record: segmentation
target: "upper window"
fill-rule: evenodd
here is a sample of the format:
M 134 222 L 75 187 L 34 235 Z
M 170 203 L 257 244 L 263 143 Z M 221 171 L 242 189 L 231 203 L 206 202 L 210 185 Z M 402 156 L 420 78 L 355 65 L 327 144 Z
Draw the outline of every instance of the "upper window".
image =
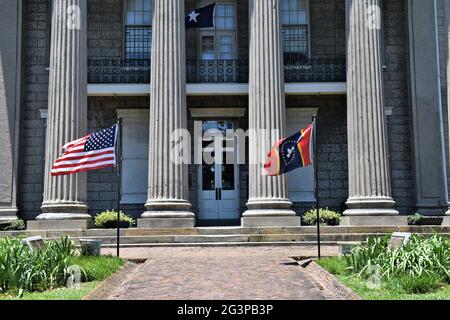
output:
M 237 50 L 236 37 L 236 3 L 233 1 L 225 1 L 221 3 L 216 3 L 214 14 L 214 27 L 199 30 L 199 55 L 201 60 L 214 60 L 218 59 L 223 60 L 231 60 L 235 58 Z M 205 1 L 202 5 L 207 4 Z
M 152 0 L 126 0 L 126 8 L 125 41 L 125 59 L 150 59 L 151 53 L 152 22 Z
M 283 42 L 285 59 L 306 59 L 309 55 L 309 37 L 308 33 L 309 29 L 309 23 L 308 0 L 282 0 L 282 13 L 283 35 Z

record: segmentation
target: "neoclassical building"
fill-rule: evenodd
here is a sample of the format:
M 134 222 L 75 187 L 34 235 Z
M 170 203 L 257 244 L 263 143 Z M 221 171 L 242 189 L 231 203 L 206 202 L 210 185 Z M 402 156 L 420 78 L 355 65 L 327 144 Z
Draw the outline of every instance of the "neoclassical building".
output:
M 343 225 L 406 225 L 406 216 L 417 212 L 431 216 L 445 216 L 449 208 L 448 73 L 450 0 L 217 0 L 213 28 L 185 29 L 185 15 L 214 1 L 202 0 L 3 0 L 0 9 L 0 221 L 24 217 L 30 229 L 83 229 L 89 227 L 93 215 L 107 209 L 121 209 L 138 218 L 138 227 L 151 228 L 239 225 L 246 227 L 300 226 L 302 214 L 315 205 L 314 168 L 301 169 L 281 177 L 270 177 L 260 174 L 266 153 L 278 139 L 292 134 L 309 124 L 314 114 L 318 114 L 318 192 L 321 206 L 343 212 Z M 114 168 L 62 177 L 51 177 L 50 170 L 63 145 L 90 132 L 113 125 L 122 118 L 122 179 Z M 173 144 L 172 133 L 180 128 L 191 132 L 192 157 L 201 160 L 191 164 L 171 161 Z M 216 140 L 202 134 L 211 130 L 222 133 L 229 129 L 250 130 L 244 148 L 229 136 Z M 232 159 L 225 163 L 203 161 L 197 147 L 212 154 L 214 159 Z M 258 130 L 277 132 L 264 137 L 257 134 Z

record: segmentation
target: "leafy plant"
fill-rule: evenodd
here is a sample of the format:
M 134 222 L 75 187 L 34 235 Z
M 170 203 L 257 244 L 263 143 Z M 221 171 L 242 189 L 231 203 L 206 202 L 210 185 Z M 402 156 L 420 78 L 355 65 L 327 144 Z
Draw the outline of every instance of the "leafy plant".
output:
M 406 276 L 412 277 L 433 276 L 441 277 L 445 282 L 450 283 L 450 240 L 438 235 L 427 238 L 420 235 L 413 235 L 408 244 L 391 250 L 388 247 L 389 237 L 379 238 L 369 238 L 367 244 L 354 248 L 350 254 L 346 256 L 346 260 L 349 270 L 361 276 L 367 276 L 371 266 L 377 266 L 380 270 L 380 275 L 382 279 L 388 279 Z
M 72 241 L 71 242 L 67 236 L 58 242 L 54 241 L 46 242 L 45 247 L 41 250 L 32 250 L 19 239 L 9 238 L 0 239 L 0 293 L 12 292 L 20 296 L 25 292 L 41 291 L 58 287 L 63 285 L 67 277 L 67 269 L 70 264 L 70 259 L 75 251 Z
M 319 210 L 320 224 L 323 225 L 335 226 L 339 225 L 341 217 L 342 216 L 338 213 L 327 208 L 326 209 L 320 208 Z M 304 218 L 304 222 L 308 225 L 316 225 L 317 223 L 317 210 L 314 208 L 305 213 Z
M 95 226 L 99 228 L 103 228 L 106 229 L 111 228 L 115 228 L 117 225 L 117 218 L 118 214 L 117 211 L 112 210 L 108 210 L 99 214 L 95 217 Z M 120 227 L 123 228 L 128 228 L 132 227 L 135 223 L 135 220 L 130 216 L 126 214 L 122 211 L 120 211 Z
M 416 213 L 413 215 L 408 216 L 408 224 L 413 225 L 418 225 L 419 223 L 423 218 L 422 214 Z
M 25 230 L 26 228 L 25 221 L 21 219 L 17 219 L 19 220 L 15 220 L 0 224 L 0 231 L 16 231 Z

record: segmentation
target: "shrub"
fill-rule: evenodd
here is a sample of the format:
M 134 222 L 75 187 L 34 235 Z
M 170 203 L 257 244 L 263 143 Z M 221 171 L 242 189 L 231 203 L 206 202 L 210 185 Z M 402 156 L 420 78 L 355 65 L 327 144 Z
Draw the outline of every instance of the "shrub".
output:
M 24 220 L 20 219 L 19 220 L 15 220 L 0 224 L 0 231 L 16 231 L 25 230 L 26 228 L 26 226 Z
M 99 214 L 95 217 L 95 226 L 99 228 L 107 229 L 112 228 L 116 228 L 117 226 L 117 211 L 112 210 L 108 210 Z M 122 211 L 120 211 L 120 227 L 123 228 L 128 228 L 132 227 L 135 223 L 134 219 L 131 216 L 127 215 Z
M 5 293 L 9 292 L 21 295 L 26 291 L 41 291 L 62 286 L 67 278 L 67 269 L 70 265 L 70 259 L 74 252 L 74 246 L 67 236 L 59 241 L 47 241 L 43 250 L 32 250 L 19 239 L 7 238 L 0 239 L 0 293 Z
M 342 216 L 338 213 L 327 208 L 326 209 L 321 208 L 319 211 L 320 221 L 321 225 L 335 226 L 339 225 L 341 217 Z M 315 208 L 312 209 L 305 213 L 304 218 L 304 222 L 308 225 L 316 225 L 317 223 L 317 212 Z
M 346 258 L 349 269 L 360 276 L 367 275 L 371 266 L 379 266 L 381 278 L 388 279 L 406 276 L 412 277 L 433 276 L 441 277 L 445 282 L 450 283 L 450 240 L 437 235 L 427 238 L 420 235 L 413 235 L 408 244 L 392 250 L 388 248 L 389 237 L 381 238 L 369 238 L 366 245 L 356 247 L 352 251 Z
M 418 225 L 419 223 L 423 218 L 422 214 L 416 213 L 413 215 L 408 216 L 408 224 L 413 225 Z

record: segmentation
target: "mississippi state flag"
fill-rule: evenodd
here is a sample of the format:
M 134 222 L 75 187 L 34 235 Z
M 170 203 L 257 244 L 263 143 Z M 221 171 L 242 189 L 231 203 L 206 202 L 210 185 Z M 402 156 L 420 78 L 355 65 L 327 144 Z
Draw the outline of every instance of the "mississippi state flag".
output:
M 98 132 L 90 134 L 77 140 L 70 142 L 63 146 L 63 155 L 56 160 L 52 168 L 51 175 L 53 176 L 68 175 L 86 171 L 101 169 L 108 167 L 112 167 L 116 165 L 116 157 L 115 150 L 118 132 L 118 125 L 115 125 L 110 128 L 102 130 Z
M 264 166 L 264 167 L 268 176 L 278 176 L 299 168 L 312 165 L 313 161 L 313 154 L 311 149 L 313 144 L 313 136 L 314 124 L 312 124 L 306 128 L 301 130 L 289 138 L 279 140 L 268 154 L 268 159 Z

